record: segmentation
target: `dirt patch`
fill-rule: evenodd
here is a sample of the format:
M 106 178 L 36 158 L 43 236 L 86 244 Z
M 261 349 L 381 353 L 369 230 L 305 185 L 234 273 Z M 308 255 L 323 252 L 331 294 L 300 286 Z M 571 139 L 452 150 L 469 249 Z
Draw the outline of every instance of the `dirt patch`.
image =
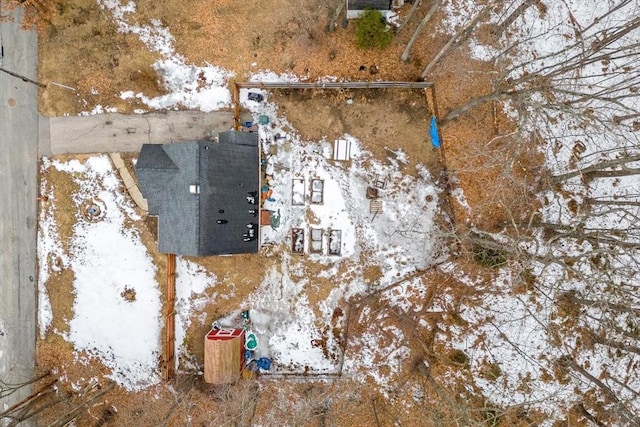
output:
M 423 90 L 409 89 L 341 89 L 309 90 L 274 90 L 272 99 L 278 106 L 278 112 L 284 115 L 304 140 L 325 140 L 331 142 L 347 133 L 354 136 L 362 142 L 364 149 L 373 153 L 374 157 L 381 160 L 390 159 L 396 160 L 397 155 L 393 151 L 402 150 L 408 157 L 410 168 L 404 172 L 416 174 L 416 165 L 421 164 L 437 173 L 438 167 L 437 155 L 432 148 L 429 133 L 429 120 L 431 116 Z
M 132 302 L 136 301 L 136 292 L 135 288 L 127 286 L 125 286 L 123 291 L 120 294 L 123 299 L 128 302 Z
M 73 317 L 74 313 L 73 311 L 74 297 L 75 292 L 73 287 L 74 275 L 72 269 L 64 269 L 58 273 L 50 275 L 48 283 L 52 284 L 47 287 L 47 291 L 52 310 L 53 316 L 51 326 L 57 333 L 62 333 L 69 332 L 69 323 Z
M 441 124 L 446 161 L 453 188 L 462 188 L 468 206 L 453 203 L 455 215 L 461 225 L 469 222 L 482 225 L 484 230 L 497 231 L 513 220 L 524 221 L 537 206 L 534 195 L 541 172 L 542 159 L 537 149 L 537 141 L 524 142 L 516 131 L 515 126 L 498 104 L 487 102 L 473 109 L 460 118 Z M 449 111 L 466 103 L 481 94 L 493 93 L 494 87 L 494 65 L 488 62 L 470 60 L 470 50 L 461 45 L 447 56 L 435 73 L 437 99 L 440 106 L 440 117 L 444 117 Z M 460 71 L 459 64 L 465 64 L 464 71 Z

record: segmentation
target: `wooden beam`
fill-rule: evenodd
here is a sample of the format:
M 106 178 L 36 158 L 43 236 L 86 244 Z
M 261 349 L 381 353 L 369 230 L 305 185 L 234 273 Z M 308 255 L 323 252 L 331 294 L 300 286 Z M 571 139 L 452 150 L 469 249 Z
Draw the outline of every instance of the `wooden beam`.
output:
M 234 109 L 234 123 L 233 127 L 237 132 L 240 128 L 239 117 L 240 112 L 240 108 L 239 91 L 242 83 L 234 83 L 233 88 L 233 93 L 232 93 Z
M 343 82 L 315 82 L 311 83 L 305 82 L 239 82 L 235 83 L 235 88 L 252 88 L 275 89 L 380 89 L 391 88 L 422 89 L 434 86 L 432 82 L 418 82 L 396 81 L 345 81 Z
M 165 355 L 164 360 L 165 364 L 164 377 L 165 381 L 169 381 L 174 377 L 175 355 L 175 267 L 176 263 L 175 258 L 175 254 L 167 254 L 167 295 L 165 321 Z

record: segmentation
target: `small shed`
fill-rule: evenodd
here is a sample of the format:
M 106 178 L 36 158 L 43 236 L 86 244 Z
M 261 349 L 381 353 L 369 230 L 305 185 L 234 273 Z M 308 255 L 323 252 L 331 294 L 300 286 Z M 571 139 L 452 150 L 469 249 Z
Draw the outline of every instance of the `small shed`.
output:
M 347 19 L 355 19 L 362 15 L 366 9 L 379 10 L 386 19 L 388 19 L 391 12 L 392 6 L 392 0 L 346 0 L 347 5 L 346 10 L 346 15 Z
M 214 328 L 206 334 L 205 338 L 204 353 L 204 379 L 206 383 L 215 384 L 225 384 L 233 382 L 239 378 L 244 365 L 244 355 L 245 331 L 242 329 L 216 329 Z

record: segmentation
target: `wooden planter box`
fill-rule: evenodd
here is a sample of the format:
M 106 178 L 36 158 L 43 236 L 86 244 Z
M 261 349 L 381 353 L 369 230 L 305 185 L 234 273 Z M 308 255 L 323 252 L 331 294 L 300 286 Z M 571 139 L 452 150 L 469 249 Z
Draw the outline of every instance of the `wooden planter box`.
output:
M 296 254 L 304 254 L 305 246 L 305 236 L 304 229 L 300 228 L 293 228 L 292 231 L 292 252 Z
M 328 251 L 330 255 L 340 255 L 341 253 L 342 240 L 341 239 L 341 230 L 329 230 L 329 247 Z

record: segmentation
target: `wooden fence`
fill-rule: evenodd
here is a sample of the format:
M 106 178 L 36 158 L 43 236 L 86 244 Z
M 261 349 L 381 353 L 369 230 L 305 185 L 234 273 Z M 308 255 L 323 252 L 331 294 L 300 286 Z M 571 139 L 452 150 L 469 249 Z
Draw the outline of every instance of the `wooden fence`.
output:
M 167 288 L 166 303 L 165 326 L 164 359 L 164 378 L 166 382 L 170 380 L 174 377 L 175 363 L 175 270 L 176 262 L 174 254 L 167 254 Z

